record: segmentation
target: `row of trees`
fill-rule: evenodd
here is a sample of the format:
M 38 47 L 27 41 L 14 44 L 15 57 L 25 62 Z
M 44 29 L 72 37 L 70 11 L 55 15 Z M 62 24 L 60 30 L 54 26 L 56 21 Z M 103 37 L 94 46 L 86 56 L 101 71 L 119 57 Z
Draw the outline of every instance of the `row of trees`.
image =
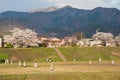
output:
M 120 44 L 120 33 L 118 36 L 114 36 L 112 33 L 100 32 L 97 30 L 96 29 L 96 33 L 92 35 L 91 39 L 87 39 L 84 34 L 83 32 L 78 32 L 73 35 L 75 37 L 78 39 L 78 43 L 76 44 L 80 45 L 80 42 L 85 43 L 89 43 L 90 45 L 89 41 L 90 42 L 89 40 L 95 41 L 90 43 L 93 44 L 99 45 L 99 44 L 103 46 L 119 46 Z M 73 41 L 73 43 L 74 43 L 74 42 Z
M 4 40 L 5 47 L 40 47 L 38 46 L 42 43 L 41 42 L 38 38 L 37 36 L 38 34 L 32 30 L 28 29 L 27 29 L 13 28 L 15 29 L 8 31 L 12 34 L 6 35 L 5 34 L 3 38 Z M 98 40 L 102 41 L 102 42 L 105 46 L 106 44 L 114 46 L 119 45 L 120 45 L 120 33 L 119 35 L 115 37 L 114 35 L 110 33 L 100 32 L 97 31 L 94 35 L 93 33 L 92 39 L 94 40 Z M 73 37 L 72 39 L 73 42 L 71 42 L 76 44 L 77 42 L 76 38 L 77 40 L 77 38 L 81 39 L 86 37 L 83 36 L 83 33 L 78 33 L 75 35 L 73 36 L 76 36 L 75 41 Z

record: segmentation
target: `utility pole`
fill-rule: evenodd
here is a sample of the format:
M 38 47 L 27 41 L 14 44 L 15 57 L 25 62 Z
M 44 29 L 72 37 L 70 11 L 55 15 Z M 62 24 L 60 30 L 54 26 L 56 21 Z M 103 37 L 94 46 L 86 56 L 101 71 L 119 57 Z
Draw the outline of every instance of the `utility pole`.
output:
M 10 29 L 11 25 L 11 20 L 9 18 L 8 22 L 8 26 Z

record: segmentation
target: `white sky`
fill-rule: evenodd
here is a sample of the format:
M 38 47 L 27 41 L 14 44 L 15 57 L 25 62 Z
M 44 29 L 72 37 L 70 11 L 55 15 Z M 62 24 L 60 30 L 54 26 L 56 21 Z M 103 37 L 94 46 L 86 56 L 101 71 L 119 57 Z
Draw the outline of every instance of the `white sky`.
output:
M 0 0 L 0 12 L 11 10 L 16 11 L 29 11 L 33 9 L 42 8 L 48 7 L 51 6 L 62 7 L 67 5 L 71 5 L 70 6 L 82 9 L 92 9 L 98 7 L 107 7 L 120 9 L 120 0 Z

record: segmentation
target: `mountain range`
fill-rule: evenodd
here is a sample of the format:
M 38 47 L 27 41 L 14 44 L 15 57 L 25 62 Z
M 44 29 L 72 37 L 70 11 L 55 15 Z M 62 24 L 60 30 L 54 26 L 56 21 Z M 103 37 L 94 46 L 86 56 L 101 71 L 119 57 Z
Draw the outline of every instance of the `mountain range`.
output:
M 106 32 L 110 32 L 115 35 L 116 35 L 120 34 L 120 10 L 119 10 L 115 8 L 108 8 L 98 7 L 94 9 L 90 10 L 87 10 L 74 8 L 70 6 L 66 6 L 62 8 L 57 8 L 52 6 L 52 7 L 41 9 L 32 10 L 28 12 L 24 12 L 8 11 L 0 13 L 0 32 L 6 32 L 10 29 L 16 27 L 24 28 L 28 28 L 34 30 L 40 34 L 41 35 L 50 36 L 63 37 L 72 35 L 77 32 L 83 32 L 86 36 L 87 37 L 91 37 L 99 27 L 100 31 Z

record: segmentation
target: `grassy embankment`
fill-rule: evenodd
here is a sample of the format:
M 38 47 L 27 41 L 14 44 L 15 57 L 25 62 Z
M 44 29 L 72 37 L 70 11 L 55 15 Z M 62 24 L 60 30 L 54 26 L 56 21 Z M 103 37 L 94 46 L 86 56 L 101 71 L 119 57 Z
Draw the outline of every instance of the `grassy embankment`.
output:
M 120 53 L 120 47 L 100 47 L 102 48 L 94 47 L 86 47 L 88 48 L 80 47 L 70 47 L 64 48 L 66 47 L 63 47 L 59 48 L 60 50 L 65 56 L 69 61 L 73 61 L 73 59 L 76 59 L 78 61 L 89 61 L 91 59 L 93 61 L 98 61 L 99 57 L 100 58 L 104 61 L 111 61 L 113 59 L 118 60 L 116 61 L 120 60 L 120 55 L 119 57 Z M 118 54 L 118 56 L 113 55 L 112 52 L 114 52 Z
M 114 60 L 119 61 L 120 59 L 120 47 L 103 47 L 99 48 L 95 47 L 86 47 L 88 48 L 81 47 L 83 48 L 77 47 L 70 47 L 64 48 L 66 47 L 63 47 L 59 48 L 59 49 L 67 59 L 69 61 L 73 61 L 73 59 L 76 59 L 78 61 L 89 61 L 91 59 L 93 61 L 98 61 L 98 58 L 101 58 L 103 62 L 104 61 L 111 61 L 112 59 L 116 59 Z M 0 58 L 9 58 L 13 57 L 23 61 L 33 62 L 37 61 L 41 62 L 45 62 L 46 60 L 46 58 L 51 58 L 49 57 L 54 58 L 52 59 L 56 62 L 57 61 L 62 61 L 53 48 L 39 48 L 23 49 L 16 49 L 0 48 Z M 118 54 L 118 56 L 113 55 L 112 52 L 114 52 Z
M 6 48 L 0 48 L 0 58 L 4 58 L 5 59 L 13 57 L 13 58 L 18 59 L 22 61 L 33 62 L 39 61 L 40 62 L 45 62 L 46 60 L 46 58 L 50 58 L 50 57 L 55 61 L 62 61 L 59 56 L 58 56 L 54 50 L 55 49 L 49 48 L 38 48 L 24 49 L 18 49 L 8 48 L 10 49 Z

